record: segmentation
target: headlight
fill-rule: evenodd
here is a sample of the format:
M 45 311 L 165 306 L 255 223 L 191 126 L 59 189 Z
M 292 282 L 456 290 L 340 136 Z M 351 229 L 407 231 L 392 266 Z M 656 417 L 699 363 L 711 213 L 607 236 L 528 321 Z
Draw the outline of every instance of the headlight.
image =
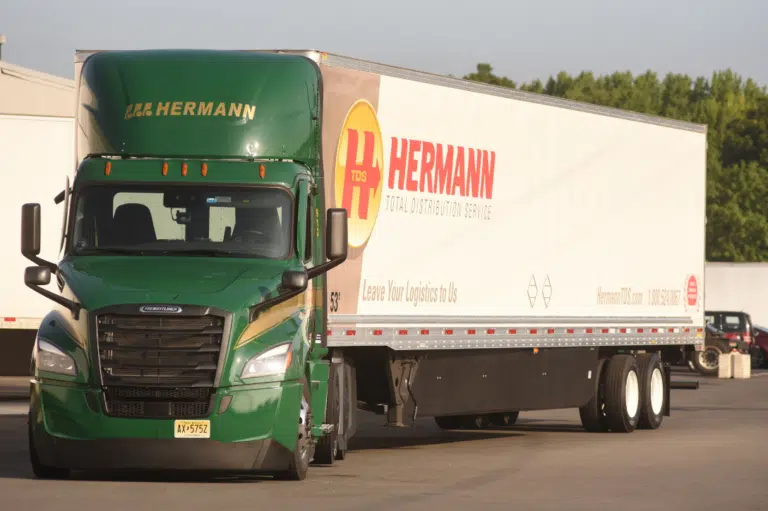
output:
M 274 347 L 252 358 L 246 363 L 241 376 L 243 379 L 284 374 L 290 365 L 292 358 L 291 343 L 286 343 Z
M 38 338 L 36 344 L 36 362 L 38 369 L 55 373 L 76 376 L 77 372 L 75 362 L 72 358 L 50 342 L 42 338 Z

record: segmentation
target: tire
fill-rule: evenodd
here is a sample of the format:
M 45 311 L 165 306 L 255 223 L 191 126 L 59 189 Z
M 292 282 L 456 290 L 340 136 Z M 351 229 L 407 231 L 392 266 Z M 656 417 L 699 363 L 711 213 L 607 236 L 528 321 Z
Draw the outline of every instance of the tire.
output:
M 489 415 L 467 415 L 462 417 L 462 424 L 464 428 L 474 430 L 480 430 L 488 428 L 490 426 Z
M 718 345 L 707 345 L 702 352 L 692 352 L 691 359 L 696 371 L 703 375 L 717 375 L 719 371 L 719 355 L 728 352 Z
M 493 426 L 507 427 L 515 424 L 519 416 L 519 411 L 512 411 L 508 412 L 503 412 L 490 414 L 488 417 L 490 425 Z
M 639 372 L 640 396 L 640 411 L 638 429 L 656 429 L 660 427 L 663 420 L 666 395 L 665 381 L 662 363 L 657 353 L 644 354 L 637 357 Z
M 339 379 L 336 374 L 336 370 L 331 364 L 329 376 L 327 402 L 328 416 L 330 423 L 334 426 L 332 430 L 324 436 L 319 438 L 315 448 L 314 459 L 314 463 L 328 465 L 333 465 L 335 460 L 339 459 L 338 454 L 339 449 L 338 434 L 340 415 L 340 404 Z
M 70 470 L 65 468 L 53 467 L 44 465 L 40 462 L 34 442 L 34 437 L 32 429 L 32 419 L 30 414 L 28 421 L 28 445 L 31 464 L 34 476 L 39 479 L 67 479 L 70 475 Z
M 752 369 L 763 369 L 766 365 L 766 355 L 764 350 L 759 346 L 755 346 L 751 354 L 751 359 Z
M 433 418 L 438 427 L 444 430 L 449 430 L 460 429 L 462 426 L 463 420 L 462 416 L 442 416 Z
M 617 433 L 629 433 L 635 430 L 638 424 L 640 413 L 640 384 L 638 366 L 635 358 L 629 355 L 614 355 L 607 363 L 605 370 L 604 388 L 605 398 L 605 420 L 610 431 Z
M 311 434 L 312 420 L 310 394 L 307 384 L 304 383 L 303 393 L 299 411 L 299 423 L 298 432 L 291 460 L 290 459 L 289 468 L 285 471 L 275 474 L 275 479 L 282 480 L 300 481 L 305 479 L 313 456 L 313 448 Z
M 590 400 L 583 406 L 579 408 L 579 414 L 581 419 L 582 425 L 586 431 L 596 433 L 609 431 L 604 410 L 604 393 L 603 389 L 604 371 L 606 359 L 601 359 L 598 363 L 595 373 L 594 388 L 594 392 Z

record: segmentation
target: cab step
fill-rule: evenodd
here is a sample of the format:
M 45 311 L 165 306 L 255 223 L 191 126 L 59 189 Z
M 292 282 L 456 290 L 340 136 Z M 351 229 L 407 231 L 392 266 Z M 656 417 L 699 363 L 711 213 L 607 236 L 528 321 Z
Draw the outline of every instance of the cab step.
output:
M 333 431 L 335 425 L 331 424 L 323 424 L 321 425 L 317 425 L 312 427 L 312 433 L 313 437 L 322 437 Z

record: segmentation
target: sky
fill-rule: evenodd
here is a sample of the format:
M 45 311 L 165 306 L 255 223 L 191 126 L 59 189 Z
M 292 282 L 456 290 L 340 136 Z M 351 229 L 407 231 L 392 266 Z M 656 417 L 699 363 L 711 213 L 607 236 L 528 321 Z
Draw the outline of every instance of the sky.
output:
M 547 78 L 563 70 L 575 74 L 586 70 L 598 74 L 629 70 L 636 75 L 651 69 L 662 75 L 671 72 L 710 77 L 713 71 L 729 68 L 768 86 L 768 0 L 580 0 L 519 1 L 515 0 L 390 0 L 383 2 L 340 0 L 213 0 L 128 0 L 0 0 L 0 33 L 8 37 L 1 54 L 5 61 L 72 79 L 74 50 L 80 49 L 200 48 L 223 49 L 316 49 L 434 73 L 462 76 L 473 71 L 478 62 L 489 62 L 496 73 L 520 82 Z

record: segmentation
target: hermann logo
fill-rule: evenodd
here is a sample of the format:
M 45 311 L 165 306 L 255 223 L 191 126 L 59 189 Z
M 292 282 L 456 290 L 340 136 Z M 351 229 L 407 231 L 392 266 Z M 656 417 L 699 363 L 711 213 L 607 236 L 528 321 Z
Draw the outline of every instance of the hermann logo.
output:
M 376 113 L 370 102 L 358 99 L 349 110 L 343 124 L 337 147 L 335 169 L 335 201 L 338 207 L 345 208 L 348 212 L 348 233 L 349 245 L 354 248 L 360 248 L 368 241 L 375 225 L 381 202 L 384 166 L 382 135 Z

